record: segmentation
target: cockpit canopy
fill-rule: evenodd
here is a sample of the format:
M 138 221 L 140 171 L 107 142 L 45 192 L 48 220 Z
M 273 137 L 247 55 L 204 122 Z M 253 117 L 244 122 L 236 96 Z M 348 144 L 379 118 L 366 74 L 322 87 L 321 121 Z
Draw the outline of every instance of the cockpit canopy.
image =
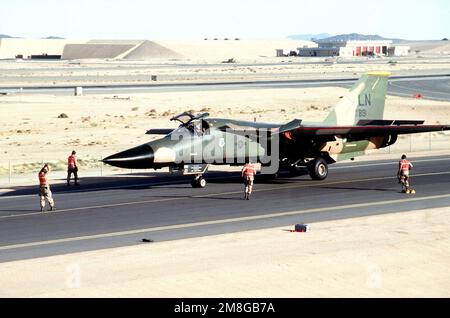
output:
M 204 119 L 210 115 L 209 113 L 203 113 L 196 115 L 193 114 L 189 112 L 185 112 L 183 113 L 178 115 L 171 118 L 171 121 L 178 121 L 183 125 L 185 125 L 191 122 L 191 121 Z
M 209 124 L 203 119 L 206 118 L 211 114 L 207 113 L 203 113 L 196 115 L 189 112 L 185 112 L 181 114 L 173 117 L 170 121 L 178 121 L 181 123 L 180 127 L 173 132 L 180 133 L 186 130 L 192 135 L 202 136 L 209 128 Z

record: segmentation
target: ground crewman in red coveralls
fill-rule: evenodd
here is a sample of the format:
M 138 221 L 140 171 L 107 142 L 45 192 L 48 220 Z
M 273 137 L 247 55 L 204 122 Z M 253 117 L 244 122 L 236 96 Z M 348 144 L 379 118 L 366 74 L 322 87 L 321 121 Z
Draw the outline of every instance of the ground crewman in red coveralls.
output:
M 399 180 L 399 181 L 402 185 L 402 192 L 405 193 L 411 193 L 413 190 L 410 189 L 409 178 L 410 171 L 413 166 L 409 160 L 407 158 L 404 154 L 399 162 L 399 167 L 397 176 Z
M 245 200 L 249 200 L 252 193 L 254 178 L 256 174 L 256 170 L 254 166 L 252 165 L 250 161 L 249 162 L 245 164 L 242 170 L 242 177 L 244 178 L 245 190 Z
M 72 173 L 74 174 L 75 185 L 77 186 L 79 185 L 78 180 L 78 170 L 76 152 L 72 150 L 72 154 L 68 157 L 68 161 L 67 180 L 67 186 L 70 186 L 70 181 Z
M 50 189 L 50 186 L 48 181 L 47 174 L 50 170 L 49 166 L 46 163 L 43 168 L 42 168 L 39 173 L 39 178 L 40 190 L 39 192 L 41 212 L 44 212 L 45 204 L 46 204 L 45 200 L 47 200 L 50 206 L 50 211 L 54 211 L 55 207 L 54 201 L 52 197 L 52 193 Z

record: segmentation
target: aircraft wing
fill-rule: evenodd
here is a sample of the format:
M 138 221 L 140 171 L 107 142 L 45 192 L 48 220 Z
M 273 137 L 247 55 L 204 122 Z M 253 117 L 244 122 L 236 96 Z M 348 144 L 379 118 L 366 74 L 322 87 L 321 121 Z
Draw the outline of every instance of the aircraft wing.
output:
M 289 138 L 296 137 L 296 138 L 315 137 L 320 137 L 322 138 L 335 136 L 348 137 L 369 137 L 387 135 L 397 135 L 430 132 L 450 130 L 450 125 L 427 125 L 417 124 L 413 125 L 409 124 L 401 125 L 374 125 L 371 124 L 367 125 L 345 126 L 304 126 L 288 131 L 284 132 L 285 136 Z

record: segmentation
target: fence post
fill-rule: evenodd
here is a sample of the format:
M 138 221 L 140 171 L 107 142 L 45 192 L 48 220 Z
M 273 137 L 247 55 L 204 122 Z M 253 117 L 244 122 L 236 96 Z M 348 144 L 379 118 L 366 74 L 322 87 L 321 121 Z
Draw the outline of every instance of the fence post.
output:
M 12 171 L 11 160 L 9 160 L 9 184 L 11 184 L 12 175 Z
M 410 148 L 409 152 L 411 153 L 412 151 L 412 135 L 408 135 L 410 136 Z
M 431 151 L 431 134 L 433 133 L 429 132 L 429 151 Z

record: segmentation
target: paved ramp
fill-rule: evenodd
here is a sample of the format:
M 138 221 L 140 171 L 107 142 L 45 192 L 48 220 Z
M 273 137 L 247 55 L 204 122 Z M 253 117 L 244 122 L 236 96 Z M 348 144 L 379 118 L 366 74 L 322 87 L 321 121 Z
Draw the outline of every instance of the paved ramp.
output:
M 274 181 L 258 178 L 255 187 L 256 191 L 251 201 L 243 201 L 242 182 L 236 174 L 210 175 L 208 188 L 204 189 L 193 189 L 181 179 L 162 178 L 145 180 L 131 176 L 102 183 L 99 179 L 93 184 L 76 188 L 55 188 L 55 198 L 58 208 L 56 213 L 42 214 L 38 212 L 38 196 L 29 192 L 17 192 L 25 195 L 0 197 L 0 262 L 106 248 L 140 244 L 145 237 L 155 242 L 247 230 L 283 226 L 290 228 L 296 223 L 306 223 L 438 207 L 450 207 L 450 159 L 446 157 L 412 159 L 414 166 L 412 182 L 418 194 L 412 197 L 398 192 L 400 188 L 396 178 L 397 161 L 383 161 L 335 165 L 330 171 L 330 178 L 323 182 L 311 181 L 308 176 L 290 177 L 284 176 Z

